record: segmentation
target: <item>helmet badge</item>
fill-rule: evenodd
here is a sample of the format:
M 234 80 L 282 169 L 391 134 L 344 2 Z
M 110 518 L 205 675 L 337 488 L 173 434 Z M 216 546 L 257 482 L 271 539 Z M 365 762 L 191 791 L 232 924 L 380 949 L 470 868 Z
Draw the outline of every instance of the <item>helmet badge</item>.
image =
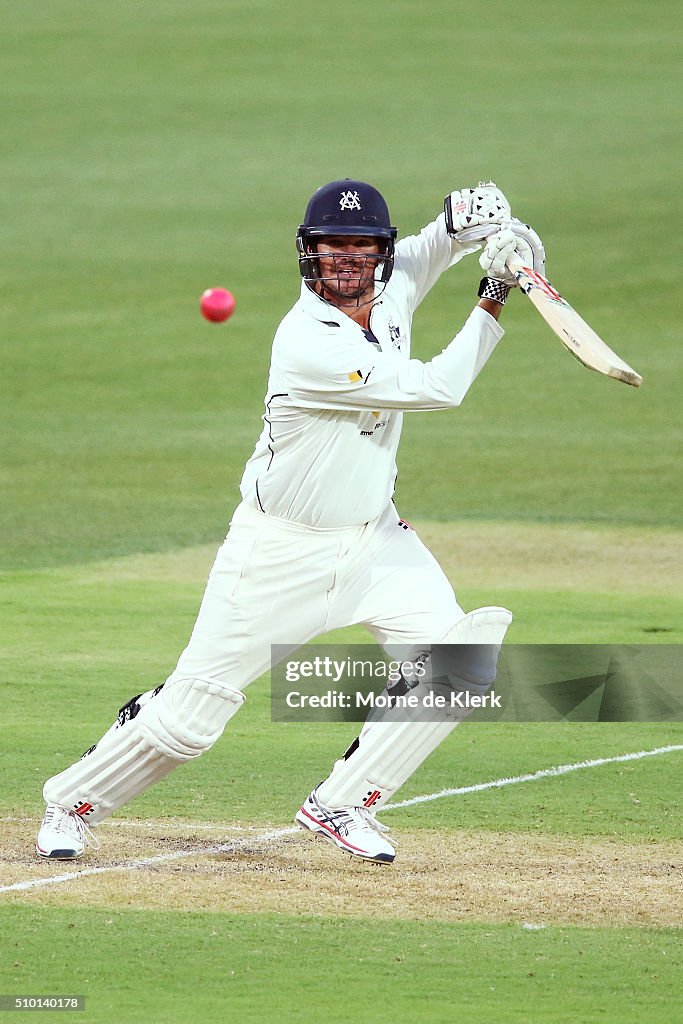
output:
M 340 210 L 361 210 L 361 204 L 357 189 L 356 191 L 347 190 L 342 192 L 339 202 Z

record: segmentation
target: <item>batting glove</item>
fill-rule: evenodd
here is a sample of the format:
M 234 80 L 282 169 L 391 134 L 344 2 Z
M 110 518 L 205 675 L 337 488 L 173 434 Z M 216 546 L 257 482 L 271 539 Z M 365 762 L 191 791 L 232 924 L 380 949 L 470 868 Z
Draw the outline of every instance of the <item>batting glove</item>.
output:
M 509 225 L 517 237 L 517 257 L 523 261 L 527 267 L 545 276 L 545 249 L 539 236 L 532 227 L 513 217 Z
M 501 282 L 509 288 L 517 286 L 516 277 L 507 269 L 507 260 L 516 256 L 517 237 L 511 227 L 504 227 L 503 229 L 492 235 L 488 239 L 479 260 L 480 265 L 488 278 Z
M 469 188 L 455 191 L 446 196 L 444 202 L 444 211 L 448 235 L 461 241 L 460 232 L 468 230 L 467 242 L 480 241 L 486 236 L 486 231 L 477 231 L 478 227 L 488 227 L 499 224 L 510 219 L 511 209 L 508 200 L 493 182 L 479 182 L 476 188 Z
M 531 227 L 514 218 L 505 224 L 502 229 L 489 237 L 479 260 L 481 266 L 488 278 L 502 281 L 508 288 L 517 287 L 517 280 L 508 268 L 508 262 L 514 259 L 522 262 L 526 266 L 545 276 L 545 252 L 540 237 Z

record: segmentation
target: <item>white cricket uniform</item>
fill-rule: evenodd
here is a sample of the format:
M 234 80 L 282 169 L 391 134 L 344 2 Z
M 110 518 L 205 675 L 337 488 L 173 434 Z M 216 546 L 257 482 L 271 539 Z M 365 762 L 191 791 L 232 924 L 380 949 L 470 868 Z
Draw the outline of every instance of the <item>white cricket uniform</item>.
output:
M 234 514 L 227 538 L 217 554 L 190 640 L 166 686 L 136 698 L 122 709 L 114 724 L 89 754 L 45 783 L 44 798 L 97 823 L 183 762 L 211 747 L 243 702 L 242 690 L 269 667 L 272 643 L 293 649 L 325 631 L 361 622 L 390 654 L 409 655 L 404 645 L 421 647 L 445 639 L 464 616 L 447 577 L 412 529 L 399 519 L 392 502 L 403 410 L 438 409 L 458 405 L 503 334 L 494 317 L 477 307 L 450 346 L 428 363 L 409 359 L 412 312 L 442 272 L 469 251 L 448 238 L 442 216 L 416 236 L 397 243 L 394 273 L 371 314 L 370 337 L 350 318 L 303 286 L 300 299 L 282 322 L 274 340 L 263 432 L 245 469 L 241 487 L 243 499 Z M 317 791 L 326 806 L 377 806 L 391 796 L 458 723 L 450 720 L 433 723 L 368 720 L 359 737 Z
M 443 271 L 479 246 L 462 246 L 447 236 L 443 214 L 418 234 L 397 242 L 393 274 L 370 316 L 371 341 L 357 323 L 302 284 L 300 299 L 282 321 L 274 338 L 262 433 L 246 466 L 241 485 L 242 499 L 213 567 L 191 639 L 170 679 L 196 676 L 217 678 L 230 687 L 242 689 L 269 668 L 271 643 L 296 647 L 324 632 L 355 623 L 364 623 L 375 638 L 386 646 L 439 641 L 464 614 L 442 569 L 412 530 L 400 520 L 392 503 L 403 411 L 457 407 L 504 333 L 489 313 L 476 306 L 461 331 L 441 353 L 427 363 L 410 358 L 412 314 Z

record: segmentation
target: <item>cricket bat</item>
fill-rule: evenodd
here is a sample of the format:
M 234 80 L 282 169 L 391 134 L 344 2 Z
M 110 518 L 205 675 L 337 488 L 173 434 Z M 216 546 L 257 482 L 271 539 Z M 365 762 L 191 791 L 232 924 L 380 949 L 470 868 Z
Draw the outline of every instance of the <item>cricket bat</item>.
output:
M 635 387 L 640 387 L 643 378 L 610 348 L 544 276 L 518 261 L 509 261 L 507 265 L 516 278 L 522 291 L 571 353 L 586 367 Z

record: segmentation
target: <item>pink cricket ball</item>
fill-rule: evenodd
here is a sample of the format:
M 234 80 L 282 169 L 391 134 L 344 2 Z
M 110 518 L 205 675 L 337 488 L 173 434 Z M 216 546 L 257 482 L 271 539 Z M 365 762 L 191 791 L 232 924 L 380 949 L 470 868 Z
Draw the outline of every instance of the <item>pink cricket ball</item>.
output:
M 233 313 L 235 306 L 235 299 L 231 292 L 221 288 L 211 288 L 204 291 L 200 300 L 200 309 L 203 316 L 208 320 L 212 322 L 222 322 L 228 319 Z

